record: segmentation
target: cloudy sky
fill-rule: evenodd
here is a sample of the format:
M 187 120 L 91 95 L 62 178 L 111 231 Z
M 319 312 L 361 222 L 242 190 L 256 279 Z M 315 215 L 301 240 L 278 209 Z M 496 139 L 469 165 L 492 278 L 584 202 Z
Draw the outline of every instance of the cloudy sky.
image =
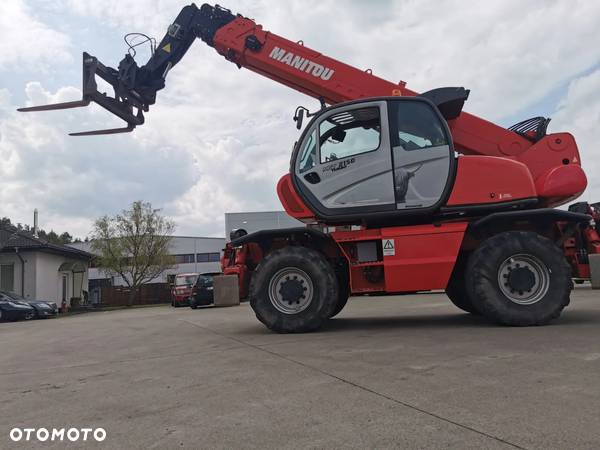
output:
M 291 148 L 299 134 L 291 118 L 297 104 L 317 109 L 318 102 L 245 70 L 239 70 L 199 40 L 170 75 L 144 125 L 131 134 L 80 138 L 67 137 L 67 132 L 121 125 L 97 106 L 79 110 L 25 114 L 14 111 L 19 106 L 80 99 L 81 51 L 87 51 L 114 67 L 127 51 L 122 38 L 126 32 L 141 31 L 160 39 L 185 2 L 173 0 L 1 0 L 0 9 L 0 216 L 8 216 L 15 222 L 32 223 L 33 208 L 39 208 L 41 227 L 85 237 L 95 217 L 120 211 L 139 198 L 150 202 L 175 220 L 178 234 L 224 236 L 223 212 L 281 209 L 274 189 L 278 179 L 287 170 Z M 600 3 L 592 1 L 539 1 L 505 0 L 478 2 L 429 0 L 365 1 L 308 0 L 284 2 L 261 0 L 222 0 L 225 6 L 263 24 L 265 28 L 292 40 L 302 39 L 309 47 L 393 81 L 406 80 L 410 88 L 419 91 L 456 84 L 472 90 L 465 109 L 505 126 L 536 115 L 552 116 L 550 131 L 569 131 L 576 137 L 590 184 L 582 199 L 600 201 Z M 148 53 L 140 52 L 138 63 L 144 63 Z

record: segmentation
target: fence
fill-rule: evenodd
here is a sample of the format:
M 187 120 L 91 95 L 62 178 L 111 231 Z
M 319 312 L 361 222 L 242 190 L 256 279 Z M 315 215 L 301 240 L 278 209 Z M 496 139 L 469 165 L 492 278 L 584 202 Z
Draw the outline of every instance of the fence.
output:
M 152 304 L 165 303 L 170 303 L 171 299 L 170 289 L 168 283 L 153 283 L 140 286 L 132 304 L 134 305 Z M 129 288 L 120 286 L 102 286 L 100 289 L 100 306 L 123 306 L 128 305 L 130 292 Z

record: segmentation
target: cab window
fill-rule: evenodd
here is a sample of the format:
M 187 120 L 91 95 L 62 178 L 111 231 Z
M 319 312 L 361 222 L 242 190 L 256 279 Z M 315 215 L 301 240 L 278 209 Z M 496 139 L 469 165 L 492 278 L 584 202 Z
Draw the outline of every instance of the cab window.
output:
M 342 112 L 329 116 L 320 123 L 319 130 L 320 162 L 323 163 L 377 150 L 380 146 L 381 122 L 378 107 L 368 107 Z
M 392 140 L 392 146 L 396 147 L 399 146 L 406 151 L 412 151 L 436 147 L 448 144 L 442 125 L 432 109 L 428 104 L 421 102 L 405 102 L 402 104 L 394 105 L 398 108 L 393 108 L 392 121 L 394 122 L 396 133 L 393 133 Z
M 313 168 L 316 164 L 316 152 L 317 148 L 316 143 L 316 129 L 308 138 L 305 142 L 300 158 L 299 167 L 299 173 L 303 173 Z

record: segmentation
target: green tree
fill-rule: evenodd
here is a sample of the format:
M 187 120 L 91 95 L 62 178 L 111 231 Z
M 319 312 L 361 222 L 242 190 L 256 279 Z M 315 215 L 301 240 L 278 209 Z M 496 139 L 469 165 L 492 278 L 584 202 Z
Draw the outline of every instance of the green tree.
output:
M 141 285 L 154 279 L 174 264 L 173 258 L 169 255 L 169 247 L 174 227 L 173 222 L 160 215 L 160 210 L 152 208 L 150 203 L 137 201 L 132 204 L 131 209 L 125 210 L 114 216 L 104 216 L 96 220 L 91 234 L 92 242 L 92 249 L 99 254 L 97 265 L 107 273 L 121 277 L 129 288 L 129 294 L 128 305 L 131 306 Z
M 63 232 L 58 238 L 60 244 L 64 245 L 69 244 L 73 242 L 73 237 L 67 232 Z

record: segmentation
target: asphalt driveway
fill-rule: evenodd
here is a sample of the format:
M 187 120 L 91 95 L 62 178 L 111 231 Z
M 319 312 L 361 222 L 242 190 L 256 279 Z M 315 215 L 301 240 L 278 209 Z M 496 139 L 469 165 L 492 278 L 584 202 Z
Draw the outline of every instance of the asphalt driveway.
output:
M 455 309 L 443 294 L 357 298 L 321 332 L 302 335 L 279 335 L 269 332 L 255 318 L 249 306 L 198 309 L 161 307 L 94 313 L 52 320 L 0 324 L 0 448 L 157 448 L 433 448 L 600 448 L 600 292 L 578 287 L 569 307 L 555 324 L 545 327 L 509 328 L 492 325 Z M 104 427 L 107 435 L 103 442 L 11 442 L 9 432 L 13 428 Z

